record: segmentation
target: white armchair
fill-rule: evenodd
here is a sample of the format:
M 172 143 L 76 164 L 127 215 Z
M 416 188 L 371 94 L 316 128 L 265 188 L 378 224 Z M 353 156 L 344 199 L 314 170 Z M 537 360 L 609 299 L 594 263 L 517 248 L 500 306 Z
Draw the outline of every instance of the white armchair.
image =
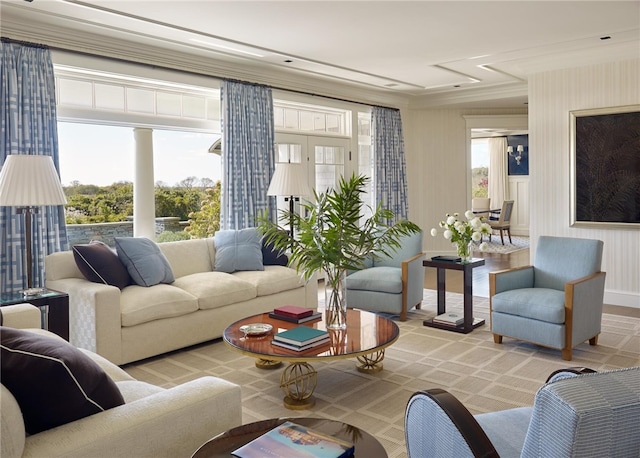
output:
M 0 407 L 1 427 L 0 454 L 3 458 L 28 457 L 164 457 L 190 456 L 205 442 L 215 435 L 241 424 L 241 399 L 240 386 L 214 377 L 202 377 L 169 389 L 165 389 L 136 380 L 120 368 L 100 356 L 86 350 L 81 350 L 99 365 L 116 384 L 124 398 L 125 404 L 60 426 L 27 436 L 20 407 L 11 393 L 3 384 L 0 388 Z M 40 314 L 37 308 L 28 304 L 2 307 L 3 326 L 26 328 L 35 333 L 59 337 L 40 328 Z

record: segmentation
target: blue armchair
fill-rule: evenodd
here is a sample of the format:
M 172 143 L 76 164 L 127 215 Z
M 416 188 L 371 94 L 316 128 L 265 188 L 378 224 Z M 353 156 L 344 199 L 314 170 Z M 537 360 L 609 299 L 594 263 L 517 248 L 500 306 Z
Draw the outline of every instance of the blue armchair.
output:
M 389 257 L 385 256 L 379 259 L 369 259 L 366 268 L 349 274 L 346 279 L 346 298 L 348 307 L 372 311 L 382 312 L 400 315 L 400 320 L 405 321 L 407 317 L 407 311 L 414 307 L 419 309 L 423 298 L 424 280 L 424 267 L 422 263 L 424 256 L 422 249 L 422 231 L 405 237 L 401 240 L 401 247 Z
M 524 407 L 473 415 L 451 394 L 441 389 L 432 389 L 415 393 L 409 400 L 405 412 L 405 438 L 409 458 L 526 457 L 637 457 L 640 449 L 640 366 L 597 373 L 585 369 L 556 371 L 536 393 L 533 407 Z
M 534 265 L 496 272 L 489 273 L 491 329 L 495 343 L 502 343 L 503 335 L 562 350 L 562 359 L 571 360 L 573 347 L 588 340 L 591 345 L 596 345 L 601 326 L 605 278 L 605 272 L 600 271 L 602 258 L 603 242 L 597 240 L 561 237 L 541 236 L 538 241 Z

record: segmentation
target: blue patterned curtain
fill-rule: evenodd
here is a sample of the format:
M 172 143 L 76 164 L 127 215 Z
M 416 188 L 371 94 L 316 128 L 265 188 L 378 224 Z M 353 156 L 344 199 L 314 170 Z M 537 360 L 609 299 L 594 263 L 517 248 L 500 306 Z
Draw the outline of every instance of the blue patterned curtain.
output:
M 381 107 L 373 107 L 372 118 L 372 142 L 374 149 L 376 167 L 374 171 L 375 203 L 393 211 L 397 220 L 408 219 L 406 168 L 404 153 L 404 145 L 401 116 L 399 110 Z
M 0 122 L 2 139 L 0 143 L 0 164 L 4 164 L 6 157 L 12 154 L 50 155 L 59 173 L 57 123 L 54 73 L 49 49 L 43 46 L 3 39 L 0 43 Z M 18 215 L 14 207 L 0 207 L 0 283 L 2 292 L 14 292 L 27 287 L 27 268 L 24 258 L 25 249 L 25 223 L 23 215 Z M 68 249 L 68 245 L 63 206 L 39 207 L 39 212 L 33 215 L 32 227 L 33 241 L 33 286 L 44 286 L 44 257 L 49 253 Z
M 222 116 L 222 161 L 223 165 L 221 223 L 221 229 L 240 229 L 256 226 L 257 219 L 268 206 L 267 190 L 275 168 L 275 145 L 273 101 L 271 88 L 259 85 L 230 81 L 223 81 L 221 88 Z

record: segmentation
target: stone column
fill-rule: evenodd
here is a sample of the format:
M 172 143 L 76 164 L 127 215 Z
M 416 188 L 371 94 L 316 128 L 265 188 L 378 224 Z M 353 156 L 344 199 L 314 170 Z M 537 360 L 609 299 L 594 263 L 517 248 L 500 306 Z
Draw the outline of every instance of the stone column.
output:
M 149 128 L 134 128 L 135 147 L 134 188 L 133 194 L 134 210 L 133 220 L 134 236 L 139 237 L 146 237 L 155 241 L 155 213 L 153 147 L 153 130 Z

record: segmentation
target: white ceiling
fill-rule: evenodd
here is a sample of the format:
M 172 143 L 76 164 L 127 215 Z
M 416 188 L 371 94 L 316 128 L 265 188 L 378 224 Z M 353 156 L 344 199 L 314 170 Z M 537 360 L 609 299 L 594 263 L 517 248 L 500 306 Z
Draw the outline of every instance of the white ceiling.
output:
M 217 60 L 251 68 L 254 73 L 280 72 L 324 79 L 411 98 L 415 101 L 452 97 L 457 93 L 484 92 L 504 105 L 522 107 L 526 100 L 526 75 L 542 71 L 640 57 L 640 1 L 254 1 L 166 1 L 142 0 L 132 1 L 94 0 L 87 2 L 71 0 L 2 1 L 2 22 L 11 29 L 12 21 L 28 20 L 44 29 L 68 29 L 135 42 L 139 46 L 150 46 L 190 54 L 197 58 Z

